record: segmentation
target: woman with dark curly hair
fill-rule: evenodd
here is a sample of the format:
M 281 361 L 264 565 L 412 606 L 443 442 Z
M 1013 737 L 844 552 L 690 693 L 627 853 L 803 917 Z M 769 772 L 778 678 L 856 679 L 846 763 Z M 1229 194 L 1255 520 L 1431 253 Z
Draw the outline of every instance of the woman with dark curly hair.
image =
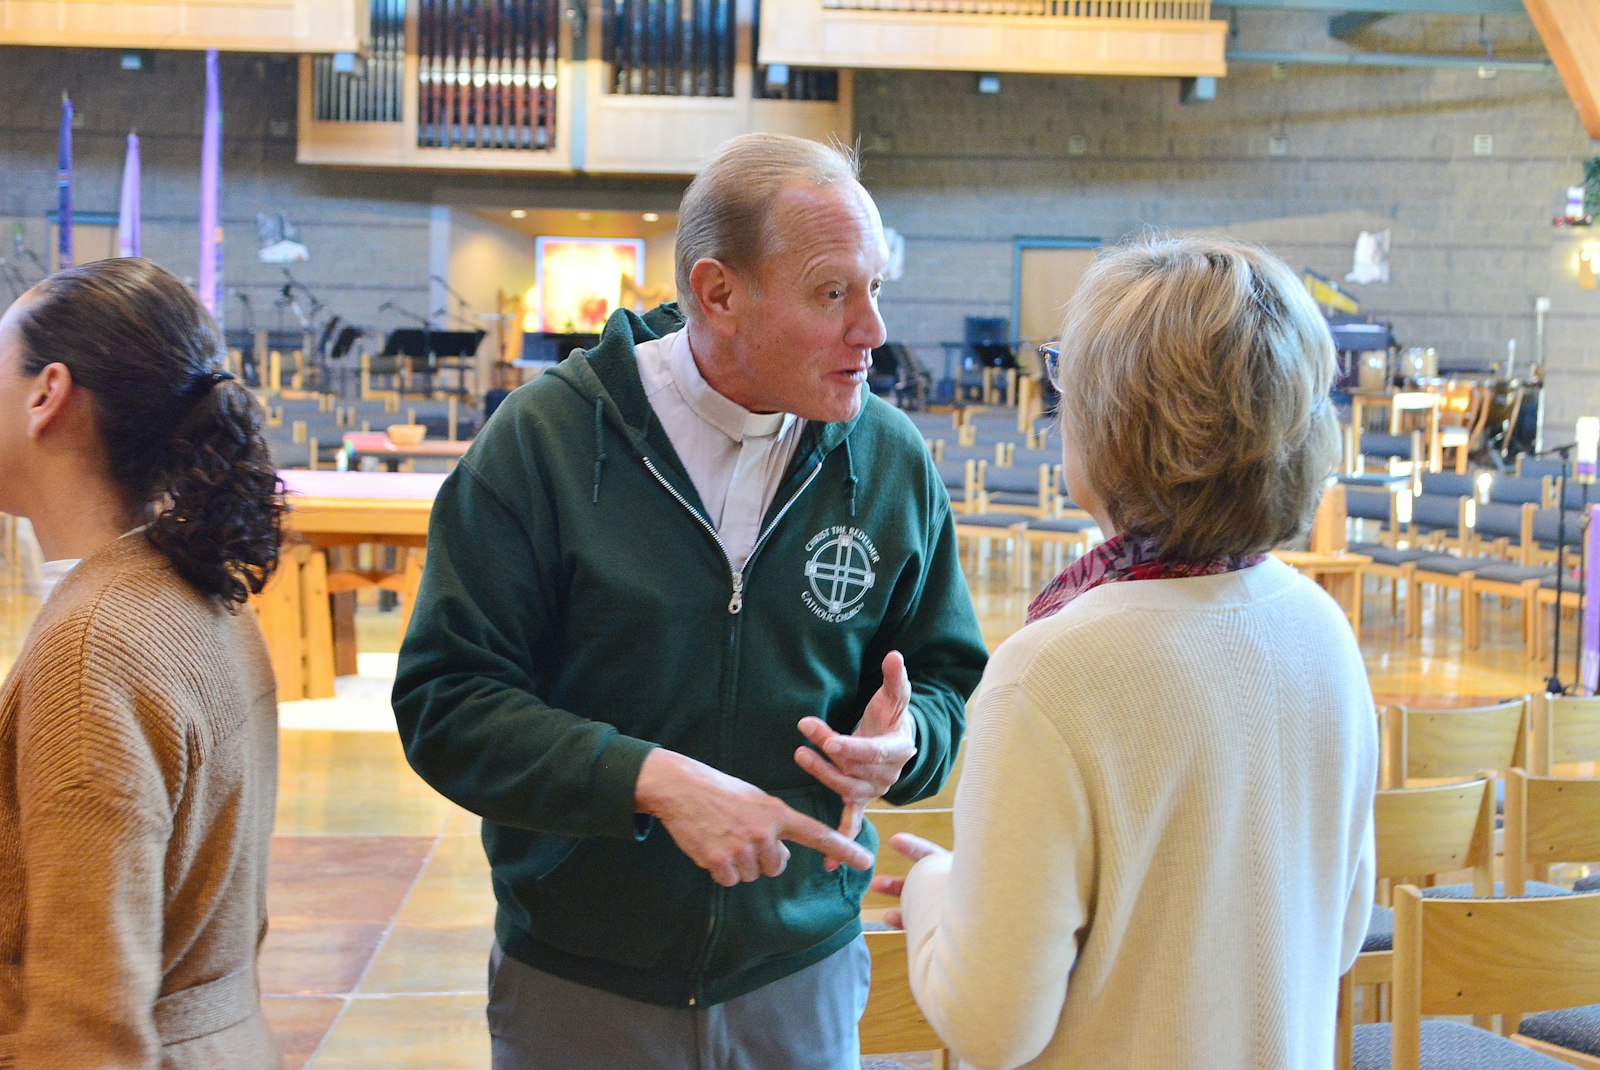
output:
M 0 1065 L 18 1070 L 126 1067 L 256 1070 L 280 1065 L 260 1007 L 256 954 L 266 925 L 266 875 L 276 782 L 276 695 L 267 652 L 253 613 L 238 611 L 275 568 L 284 507 L 253 397 L 214 363 L 222 345 L 216 326 L 179 279 L 145 259 L 116 259 L 55 273 L 25 294 L 0 319 L 0 509 L 30 518 L 44 554 L 64 576 L 46 600 L 0 696 Z

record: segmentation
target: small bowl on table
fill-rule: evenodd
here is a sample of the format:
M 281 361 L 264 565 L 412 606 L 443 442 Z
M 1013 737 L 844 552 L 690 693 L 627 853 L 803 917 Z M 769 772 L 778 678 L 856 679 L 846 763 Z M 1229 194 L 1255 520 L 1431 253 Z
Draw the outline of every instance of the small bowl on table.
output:
M 420 444 L 425 438 L 427 434 L 427 426 L 420 424 L 396 424 L 387 426 L 385 433 L 390 442 L 396 447 L 413 447 Z

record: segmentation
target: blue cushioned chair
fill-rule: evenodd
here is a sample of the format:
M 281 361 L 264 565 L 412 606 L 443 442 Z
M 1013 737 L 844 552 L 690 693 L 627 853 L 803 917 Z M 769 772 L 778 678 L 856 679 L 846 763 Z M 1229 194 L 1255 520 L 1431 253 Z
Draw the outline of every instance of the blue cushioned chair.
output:
M 1392 975 L 1393 916 L 1384 905 L 1392 881 L 1430 879 L 1438 874 L 1472 871 L 1474 889 L 1488 895 L 1492 885 L 1493 847 L 1493 813 L 1492 782 L 1485 777 L 1454 784 L 1421 788 L 1380 790 L 1375 794 L 1373 816 L 1378 901 L 1371 912 L 1368 931 L 1358 959 L 1340 982 L 1338 1040 L 1340 1066 L 1349 1066 L 1354 989 L 1365 988 L 1363 1008 L 1367 1019 L 1376 1019 L 1381 987 L 1388 984 Z
M 1393 1025 L 1357 1027 L 1351 1049 L 1354 1070 L 1475 1070 L 1479 1068 L 1561 1068 L 1572 1064 L 1533 1049 L 1541 1043 L 1521 1034 L 1511 1039 L 1453 1022 L 1423 1021 L 1423 1016 L 1470 1016 L 1484 1021 L 1499 1013 L 1504 1030 L 1521 1020 L 1520 1011 L 1533 1008 L 1560 1010 L 1600 999 L 1600 895 L 1573 895 L 1544 898 L 1425 898 L 1409 884 L 1395 891 Z
M 1529 895 L 1537 894 L 1537 881 L 1553 863 L 1600 862 L 1600 779 L 1532 776 L 1513 768 L 1507 775 L 1504 848 L 1506 883 L 1513 895 L 1525 886 Z M 1520 1023 L 1519 1033 L 1560 1059 L 1600 1068 L 1600 1006 L 1589 1005 L 1526 1015 Z M 1576 882 L 1574 891 L 1594 891 L 1600 880 L 1591 876 Z

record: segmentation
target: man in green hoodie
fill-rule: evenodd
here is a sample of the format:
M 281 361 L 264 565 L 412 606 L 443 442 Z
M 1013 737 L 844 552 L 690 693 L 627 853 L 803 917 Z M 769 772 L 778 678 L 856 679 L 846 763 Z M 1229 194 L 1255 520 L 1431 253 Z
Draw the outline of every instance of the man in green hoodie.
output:
M 728 143 L 685 192 L 676 241 L 678 305 L 612 315 L 599 343 L 509 396 L 442 488 L 432 516 L 427 567 L 395 681 L 394 706 L 410 763 L 436 789 L 480 816 L 498 905 L 488 1007 L 495 1070 L 542 1067 L 848 1070 L 860 1062 L 855 1026 L 865 1002 L 868 966 L 858 915 L 877 838 L 861 812 L 876 797 L 903 804 L 937 792 L 948 774 L 986 654 L 958 560 L 948 497 L 918 433 L 903 415 L 864 390 L 872 351 L 886 336 L 876 303 L 888 256 L 877 211 L 846 154 L 782 135 L 748 135 Z

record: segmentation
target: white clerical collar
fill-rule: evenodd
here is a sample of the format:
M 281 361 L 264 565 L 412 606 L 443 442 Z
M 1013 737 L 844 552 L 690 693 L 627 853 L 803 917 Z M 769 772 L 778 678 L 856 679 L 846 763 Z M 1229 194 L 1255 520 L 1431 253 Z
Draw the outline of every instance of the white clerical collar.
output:
M 676 333 L 669 355 L 669 367 L 675 386 L 686 404 L 703 421 L 737 443 L 749 438 L 773 437 L 786 430 L 796 417 L 788 413 L 754 413 L 716 391 L 703 377 L 692 354 L 687 329 Z

